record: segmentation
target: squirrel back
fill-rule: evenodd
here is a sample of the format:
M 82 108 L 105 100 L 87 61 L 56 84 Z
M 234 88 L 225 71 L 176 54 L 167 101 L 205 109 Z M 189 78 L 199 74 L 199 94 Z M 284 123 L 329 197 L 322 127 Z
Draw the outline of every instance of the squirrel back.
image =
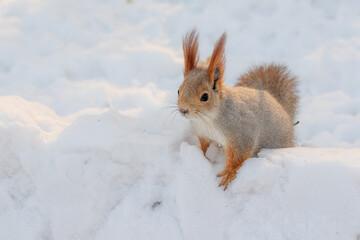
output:
M 295 77 L 287 70 L 286 66 L 280 65 L 271 64 L 269 65 L 263 65 L 254 67 L 247 72 L 239 78 L 239 82 L 234 86 L 239 86 L 248 87 L 260 90 L 265 90 L 269 92 L 282 106 L 289 116 L 293 122 L 297 110 L 298 98 L 296 88 L 297 82 Z

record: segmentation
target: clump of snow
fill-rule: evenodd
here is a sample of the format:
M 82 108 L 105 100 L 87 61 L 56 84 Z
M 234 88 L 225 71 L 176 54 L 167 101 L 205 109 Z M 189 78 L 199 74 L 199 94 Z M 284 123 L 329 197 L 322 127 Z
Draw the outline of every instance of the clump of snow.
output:
M 16 0 L 3 0 L 0 6 L 0 239 L 274 239 L 355 239 L 360 237 L 360 98 L 358 88 L 360 56 L 359 1 L 349 1 L 337 4 L 326 1 L 312 1 L 294 2 L 279 0 L 268 2 L 247 0 L 222 3 L 203 1 L 165 2 L 119 1 L 115 0 L 79 2 L 72 1 Z M 257 158 L 248 159 L 227 191 L 218 188 L 219 180 L 215 175 L 225 168 L 224 150 L 216 145 L 211 145 L 205 159 L 186 121 L 176 116 L 176 92 L 182 80 L 183 65 L 181 43 L 182 35 L 195 25 L 200 31 L 200 50 L 203 61 L 210 54 L 215 41 L 225 29 L 228 33 L 226 82 L 230 85 L 234 84 L 238 76 L 253 64 L 273 61 L 287 64 L 298 78 L 301 100 L 297 127 L 297 148 L 262 150 Z

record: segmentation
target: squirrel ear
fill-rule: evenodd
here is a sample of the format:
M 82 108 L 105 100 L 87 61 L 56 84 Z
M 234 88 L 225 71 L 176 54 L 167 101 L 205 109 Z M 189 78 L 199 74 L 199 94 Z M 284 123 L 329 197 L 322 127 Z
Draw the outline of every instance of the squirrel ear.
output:
M 188 71 L 189 71 L 197 67 L 199 59 L 198 46 L 198 35 L 195 28 L 192 31 L 187 33 L 185 37 L 183 39 L 183 49 L 185 66 L 184 70 L 184 74 Z
M 223 80 L 223 75 L 225 67 L 225 62 L 226 60 L 225 55 L 225 51 L 226 33 L 223 33 L 219 39 L 216 43 L 212 54 L 210 62 L 208 67 L 207 72 L 208 75 L 214 90 L 220 88 L 222 84 Z
M 219 89 L 219 85 L 220 81 L 219 81 L 221 78 L 221 72 L 219 67 L 216 67 L 214 71 L 213 78 L 213 89 L 216 93 Z

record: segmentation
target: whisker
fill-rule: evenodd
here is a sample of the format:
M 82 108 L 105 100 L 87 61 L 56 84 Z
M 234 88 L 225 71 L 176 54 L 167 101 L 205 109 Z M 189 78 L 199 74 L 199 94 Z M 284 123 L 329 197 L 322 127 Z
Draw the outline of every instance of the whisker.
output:
M 163 105 L 177 105 L 177 101 L 178 101 L 177 99 L 170 95 L 169 95 L 162 101 Z
M 173 111 L 173 112 L 172 116 L 173 114 L 172 120 L 172 124 L 174 124 L 175 117 L 178 116 L 176 115 L 180 113 L 177 111 Z
M 212 118 L 207 114 L 203 112 L 198 110 L 199 113 L 202 114 L 210 119 Z
M 168 106 L 164 106 L 164 108 L 169 108 L 176 109 L 179 107 L 176 105 L 177 106 L 173 105 L 166 105 Z

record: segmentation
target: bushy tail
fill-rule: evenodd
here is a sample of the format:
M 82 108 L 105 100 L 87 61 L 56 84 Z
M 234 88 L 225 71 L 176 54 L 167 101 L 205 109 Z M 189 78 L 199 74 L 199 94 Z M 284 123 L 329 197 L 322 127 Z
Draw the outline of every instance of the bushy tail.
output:
M 281 104 L 293 121 L 294 119 L 297 108 L 298 99 L 296 85 L 297 87 L 297 82 L 295 77 L 289 72 L 285 66 L 272 64 L 270 65 L 257 66 L 251 69 L 245 74 L 240 77 L 239 82 L 236 86 L 240 86 L 249 87 L 257 89 L 266 90 Z

